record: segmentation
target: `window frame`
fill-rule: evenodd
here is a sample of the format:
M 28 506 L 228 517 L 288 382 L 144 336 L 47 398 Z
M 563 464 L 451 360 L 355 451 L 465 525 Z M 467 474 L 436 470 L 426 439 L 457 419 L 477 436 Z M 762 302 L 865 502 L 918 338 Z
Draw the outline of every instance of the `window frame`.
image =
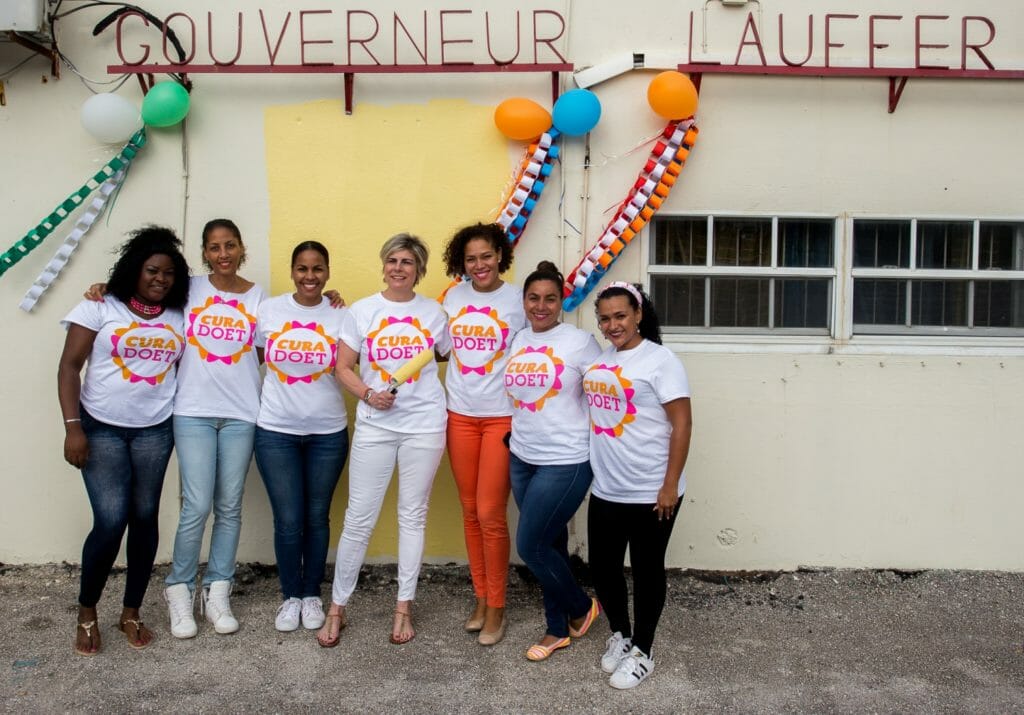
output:
M 963 329 L 938 326 L 918 326 L 908 329 L 902 325 L 874 332 L 854 332 L 853 313 L 854 278 L 964 280 L 1024 280 L 1024 271 L 978 269 L 980 248 L 978 237 L 981 223 L 1024 223 L 1023 216 L 899 215 L 880 212 L 794 212 L 692 211 L 661 212 L 651 223 L 670 218 L 703 218 L 708 220 L 708 252 L 703 266 L 653 264 L 654 226 L 649 224 L 641 234 L 640 270 L 646 291 L 650 291 L 654 275 L 674 275 L 712 278 L 718 276 L 764 278 L 809 277 L 833 278 L 829 301 L 830 329 L 817 332 L 800 328 L 749 328 L 662 326 L 665 344 L 690 352 L 884 354 L 925 355 L 1024 355 L 1024 329 L 978 327 Z M 912 221 L 914 241 L 910 248 L 913 268 L 853 268 L 853 225 L 856 220 Z M 713 266 L 713 223 L 713 219 L 772 219 L 771 266 L 762 267 Z M 778 268 L 778 219 L 834 220 L 833 268 Z M 974 222 L 970 269 L 917 269 L 917 221 Z M 770 314 L 774 320 L 774 290 L 768 290 L 772 303 Z M 705 313 L 710 307 L 706 300 Z

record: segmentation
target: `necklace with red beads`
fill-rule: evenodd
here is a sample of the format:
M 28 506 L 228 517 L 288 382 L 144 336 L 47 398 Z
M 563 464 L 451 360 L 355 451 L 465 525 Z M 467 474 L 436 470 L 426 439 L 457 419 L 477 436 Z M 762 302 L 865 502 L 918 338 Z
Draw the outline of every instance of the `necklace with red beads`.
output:
M 129 300 L 129 306 L 134 311 L 148 317 L 159 315 L 164 309 L 162 305 L 152 305 L 144 303 L 135 297 L 133 295 Z

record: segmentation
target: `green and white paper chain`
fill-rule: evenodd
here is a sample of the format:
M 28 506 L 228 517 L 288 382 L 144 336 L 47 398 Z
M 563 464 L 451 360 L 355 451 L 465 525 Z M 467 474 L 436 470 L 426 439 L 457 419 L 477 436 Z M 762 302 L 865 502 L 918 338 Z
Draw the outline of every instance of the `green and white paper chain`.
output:
M 34 308 L 39 299 L 49 288 L 66 265 L 82 239 L 92 227 L 97 219 L 103 212 L 109 198 L 122 183 L 126 175 L 125 169 L 121 169 L 105 181 L 99 188 L 98 193 L 84 213 L 77 220 L 74 228 L 64 240 L 64 242 L 27 292 L 19 306 L 22 310 L 29 312 Z
M 123 149 L 82 186 L 22 238 L 0 255 L 0 276 L 35 249 L 48 236 L 92 193 L 116 173 L 127 168 L 139 150 L 145 145 L 146 140 L 145 127 L 136 132 Z

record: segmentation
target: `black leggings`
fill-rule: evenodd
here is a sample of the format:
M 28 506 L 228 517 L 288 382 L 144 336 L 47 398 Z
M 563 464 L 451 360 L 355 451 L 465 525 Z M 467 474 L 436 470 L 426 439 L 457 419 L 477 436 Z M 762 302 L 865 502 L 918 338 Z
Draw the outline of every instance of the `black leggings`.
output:
M 597 595 L 606 614 L 612 631 L 631 638 L 633 644 L 650 657 L 656 628 L 665 603 L 666 593 L 665 554 L 678 510 L 678 506 L 669 519 L 659 520 L 652 504 L 638 504 L 611 502 L 591 494 L 588 510 L 588 533 L 590 570 Z M 625 553 L 628 545 L 633 579 L 635 629 L 631 627 L 628 602 L 628 592 L 624 571 Z

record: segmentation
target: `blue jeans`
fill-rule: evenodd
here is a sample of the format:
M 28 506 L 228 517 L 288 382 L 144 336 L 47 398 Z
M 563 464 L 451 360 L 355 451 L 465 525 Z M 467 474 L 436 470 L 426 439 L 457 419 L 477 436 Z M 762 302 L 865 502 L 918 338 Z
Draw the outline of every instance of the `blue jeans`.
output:
M 328 434 L 296 435 L 267 430 L 257 426 L 255 437 L 255 458 L 271 503 L 274 522 L 274 546 L 283 598 L 320 597 L 330 535 L 330 507 L 334 491 L 347 456 L 349 443 L 347 429 Z
M 252 458 L 255 427 L 253 423 L 236 419 L 195 417 L 174 415 L 173 427 L 181 482 L 182 504 L 174 545 L 171 571 L 166 579 L 167 586 L 184 583 L 194 590 L 206 522 L 212 509 L 214 515 L 208 563 L 203 579 L 204 587 L 215 581 L 233 580 L 241 523 L 242 500 L 246 476 Z
M 560 638 L 568 636 L 568 621 L 586 615 L 591 606 L 590 599 L 574 579 L 569 561 L 567 525 L 583 501 L 592 480 L 590 462 L 566 465 L 532 465 L 511 454 L 510 459 L 510 475 L 512 491 L 520 512 L 516 538 L 517 552 L 541 584 L 548 634 Z
M 94 524 L 83 545 L 79 602 L 82 607 L 94 608 L 99 600 L 127 529 L 126 557 L 127 567 L 123 607 L 139 608 L 142 604 L 152 571 L 158 542 L 158 511 L 164 476 L 173 446 L 171 419 L 150 427 L 140 428 L 118 427 L 97 421 L 82 407 L 80 414 L 89 449 L 89 455 L 82 472 L 93 513 Z

